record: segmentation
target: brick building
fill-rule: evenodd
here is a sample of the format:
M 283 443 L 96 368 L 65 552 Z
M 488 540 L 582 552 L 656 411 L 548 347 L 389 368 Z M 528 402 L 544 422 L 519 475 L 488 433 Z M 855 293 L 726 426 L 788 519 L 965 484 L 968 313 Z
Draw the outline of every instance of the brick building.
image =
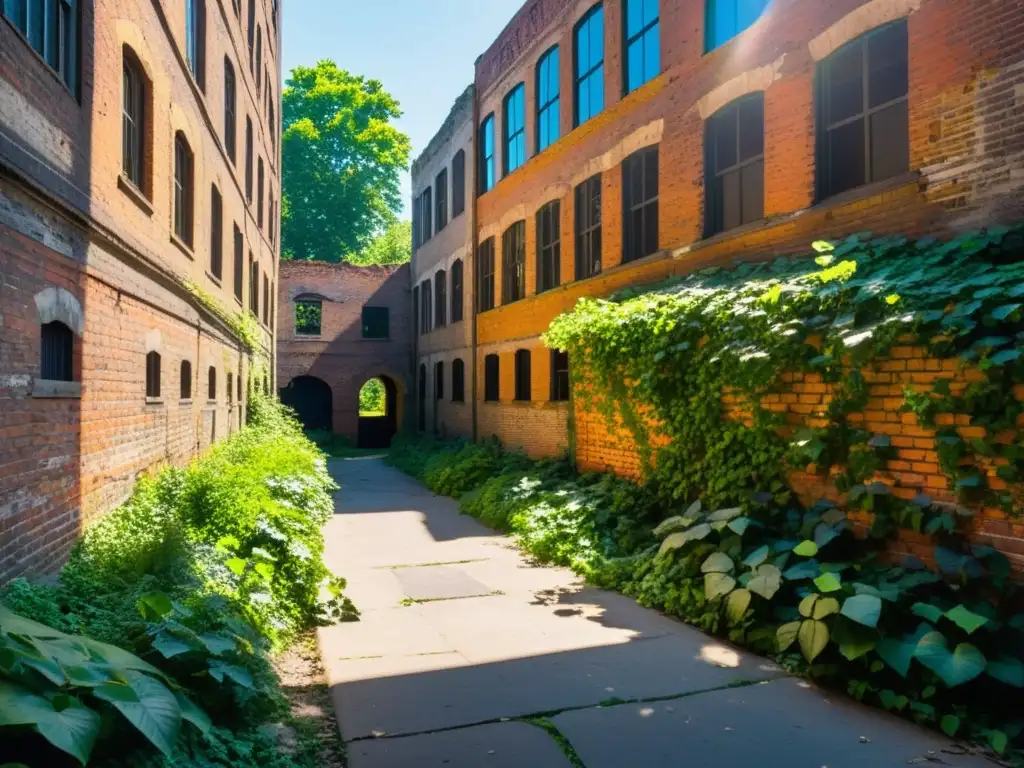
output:
M 537 456 L 568 450 L 587 456 L 587 431 L 568 405 L 568 361 L 544 348 L 540 336 L 555 316 L 571 309 L 579 298 L 682 275 L 703 267 L 806 249 L 811 240 L 860 232 L 942 235 L 1022 218 L 1024 206 L 1024 32 L 1017 3 L 961 0 L 705 0 L 529 0 L 476 62 L 474 111 L 477 194 L 470 221 L 477 312 L 474 344 L 476 437 L 496 436 Z
M 12 0 L 0 10 L 0 579 L 51 570 L 60 564 L 85 524 L 125 500 L 139 475 L 166 463 L 181 463 L 238 428 L 245 418 L 246 384 L 271 387 L 280 187 L 280 4 L 274 0 L 192 0 L 170 4 L 147 0 Z
M 473 368 L 475 290 L 470 266 L 473 249 L 474 145 L 473 90 L 471 85 L 457 100 L 444 124 L 412 166 L 413 210 L 413 253 L 411 273 L 415 322 L 416 414 L 419 429 L 452 436 L 473 436 L 476 381 Z
M 358 267 L 347 264 L 301 261 L 281 262 L 277 304 L 281 311 L 278 329 L 277 377 L 282 401 L 295 408 L 308 428 L 330 430 L 368 448 L 385 448 L 410 413 L 407 403 L 413 380 L 411 368 L 413 329 L 410 296 L 410 270 L 409 265 Z M 383 382 L 386 394 L 386 415 L 380 419 L 359 416 L 359 393 L 364 384 L 375 377 Z

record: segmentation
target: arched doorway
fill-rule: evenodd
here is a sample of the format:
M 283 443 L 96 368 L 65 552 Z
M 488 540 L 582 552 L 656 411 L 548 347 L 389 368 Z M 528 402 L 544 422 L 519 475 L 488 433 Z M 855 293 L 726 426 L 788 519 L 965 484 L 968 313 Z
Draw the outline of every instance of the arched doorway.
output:
M 331 387 L 319 378 L 311 376 L 299 376 L 294 379 L 284 388 L 280 390 L 280 399 L 283 404 L 294 409 L 302 425 L 308 430 L 320 430 L 333 431 L 333 397 Z
M 390 448 L 393 437 L 397 433 L 398 419 L 398 399 L 397 388 L 393 380 L 387 376 L 377 376 L 364 383 L 359 392 L 358 447 L 366 449 L 379 450 Z

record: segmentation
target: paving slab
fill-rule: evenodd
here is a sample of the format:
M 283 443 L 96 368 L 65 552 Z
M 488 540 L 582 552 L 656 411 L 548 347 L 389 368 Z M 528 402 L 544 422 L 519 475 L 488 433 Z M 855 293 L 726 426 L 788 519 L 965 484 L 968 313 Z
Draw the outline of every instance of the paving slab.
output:
M 348 745 L 348 757 L 351 768 L 480 768 L 571 768 L 571 764 L 551 736 L 541 729 L 524 723 L 509 722 L 491 724 L 456 730 L 400 738 L 360 741 Z
M 436 600 L 441 601 L 462 598 L 486 596 L 492 594 L 495 590 L 471 576 L 456 565 L 435 566 L 405 567 L 392 570 L 392 574 L 399 582 L 406 596 L 414 600 Z
M 941 736 L 841 697 L 832 697 L 803 681 L 788 678 L 759 685 L 711 692 L 669 701 L 567 712 L 553 718 L 554 725 L 566 736 L 587 768 L 622 768 L 627 765 L 648 768 L 719 768 L 723 766 L 784 766 L 788 768 L 894 768 L 910 764 L 941 765 L 947 768 L 979 768 L 992 765 L 982 758 L 943 753 L 951 744 Z M 931 762 L 929 755 L 942 762 Z

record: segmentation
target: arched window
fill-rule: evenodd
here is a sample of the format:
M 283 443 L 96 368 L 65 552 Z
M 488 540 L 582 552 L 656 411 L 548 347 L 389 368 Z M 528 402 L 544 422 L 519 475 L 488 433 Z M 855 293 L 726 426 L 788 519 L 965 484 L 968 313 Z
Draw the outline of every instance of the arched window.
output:
M 514 364 L 514 399 L 518 401 L 531 401 L 531 355 L 530 350 L 516 350 Z
M 444 364 L 442 360 L 435 363 L 434 370 L 434 399 L 438 401 L 443 400 L 444 382 Z
M 464 402 L 465 398 L 465 380 L 464 363 L 461 359 L 457 358 L 452 363 L 452 391 L 451 398 L 452 402 Z
M 440 270 L 435 275 L 434 281 L 435 299 L 434 303 L 435 313 L 435 327 L 444 327 L 447 323 L 447 283 L 446 285 L 447 276 L 445 270 Z
M 210 267 L 212 275 L 219 280 L 222 278 L 223 264 L 223 213 L 222 198 L 216 185 L 211 185 L 211 222 Z
M 41 326 L 41 342 L 40 379 L 55 381 L 73 381 L 73 334 L 70 328 L 60 321 L 52 321 Z
M 256 47 L 255 80 L 257 97 L 261 94 L 261 78 L 263 70 L 262 61 L 262 31 L 261 26 L 257 26 L 256 35 Z
M 193 244 L 193 209 L 194 191 L 193 187 L 194 171 L 194 160 L 192 151 L 183 133 L 179 131 L 175 136 L 174 199 L 174 230 L 177 237 L 191 248 Z
M 250 72 L 254 70 L 254 60 L 253 56 L 254 50 L 254 39 L 256 23 L 255 20 L 255 0 L 249 0 L 248 7 L 247 41 L 248 47 Z
M 257 225 L 262 230 L 264 222 L 264 166 L 262 157 L 258 158 L 257 183 Z
M 224 65 L 224 132 L 225 148 L 232 163 L 236 163 L 237 105 L 237 91 L 235 70 L 230 60 L 225 56 Z
M 245 174 L 245 186 L 247 202 L 251 205 L 253 198 L 253 126 L 251 118 L 246 116 Z
M 511 225 L 504 233 L 502 239 L 502 264 L 503 270 L 502 303 L 507 304 L 525 298 L 525 290 L 526 286 L 525 273 L 526 227 L 525 220 L 521 220 Z
M 301 336 L 317 336 L 321 335 L 322 311 L 322 300 L 313 297 L 305 298 L 301 297 L 295 300 L 295 334 Z
M 457 259 L 453 264 L 451 270 L 451 322 L 455 323 L 463 320 L 463 299 L 464 291 L 463 262 Z
M 478 147 L 478 193 L 482 195 L 492 189 L 495 183 L 494 142 L 494 114 L 492 113 L 484 119 L 479 130 Z
M 705 235 L 710 236 L 761 219 L 764 214 L 764 93 L 755 93 L 735 100 L 708 118 L 705 128 L 705 152 L 706 156 L 705 183 Z
M 145 134 L 147 126 L 148 83 L 138 58 L 126 45 L 123 49 L 122 139 L 122 176 L 141 191 L 147 192 L 147 179 L 148 175 Z
M 213 401 L 217 400 L 217 388 L 216 383 L 217 375 L 215 366 L 210 366 L 208 370 L 208 400 Z
M 146 357 L 146 394 L 147 398 L 160 398 L 161 394 L 161 357 L 159 353 L 155 351 L 150 351 Z
M 556 141 L 560 134 L 560 110 L 559 49 L 556 45 L 541 57 L 536 70 L 537 95 L 536 140 L 538 152 L 542 151 Z
M 187 360 L 183 360 L 180 365 L 180 400 L 190 400 L 192 396 L 192 374 L 191 363 Z
M 198 85 L 205 91 L 205 0 L 185 0 L 186 26 L 186 57 L 190 69 Z
M 536 231 L 537 253 L 536 284 L 537 294 L 560 285 L 560 200 L 553 200 L 543 206 L 536 214 Z
M 463 213 L 465 209 L 465 151 L 460 149 L 454 156 L 452 164 L 452 217 L 453 219 Z

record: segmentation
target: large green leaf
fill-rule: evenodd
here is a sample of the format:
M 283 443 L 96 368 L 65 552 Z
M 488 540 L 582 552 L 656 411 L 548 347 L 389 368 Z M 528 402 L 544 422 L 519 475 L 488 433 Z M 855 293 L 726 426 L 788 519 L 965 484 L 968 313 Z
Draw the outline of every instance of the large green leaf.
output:
M 812 559 L 797 564 L 785 571 L 785 578 L 790 581 L 816 578 L 821 573 L 821 568 L 818 562 Z
M 731 573 L 735 567 L 733 560 L 723 552 L 714 552 L 704 561 L 701 567 L 702 572 L 706 574 L 713 573 Z
M 165 755 L 169 756 L 173 751 L 181 726 L 182 710 L 174 694 L 158 680 L 142 674 L 129 673 L 126 683 L 111 683 L 95 689 L 93 693 L 98 698 L 108 702 L 114 707 Z
M 654 529 L 653 533 L 657 538 L 661 538 L 671 533 L 688 527 L 691 523 L 680 516 L 674 516 L 664 520 Z
M 776 650 L 781 653 L 787 650 L 797 639 L 802 621 L 794 621 L 780 626 L 776 634 Z
M 659 556 L 666 553 L 680 548 L 690 541 L 702 540 L 708 536 L 712 530 L 710 525 L 706 523 L 701 523 L 686 531 L 682 532 L 673 533 L 664 540 L 659 550 Z
M 798 638 L 802 653 L 808 662 L 813 662 L 827 646 L 829 639 L 829 632 L 827 626 L 824 622 L 816 620 L 807 620 L 802 622 L 798 632 Z
M 108 665 L 111 669 L 130 670 L 144 672 L 159 677 L 167 678 L 161 671 L 133 654 L 118 647 L 85 637 L 81 637 L 76 639 L 90 651 L 97 663 Z
M 136 606 L 141 616 L 148 621 L 159 621 L 172 613 L 174 609 L 173 601 L 167 594 L 160 592 L 151 592 L 143 595 L 136 601 Z
M 988 623 L 988 619 L 973 612 L 968 609 L 963 605 L 958 605 L 945 613 L 945 617 L 952 621 L 969 634 L 973 634 L 978 629 L 984 626 Z
M 192 646 L 179 639 L 168 632 L 160 632 L 153 640 L 153 648 L 166 658 L 171 658 L 194 650 Z
M 707 519 L 711 522 L 727 522 L 736 518 L 742 515 L 742 509 L 738 507 L 718 510 L 710 514 Z
M 713 572 L 705 574 L 705 587 L 706 597 L 709 602 L 725 595 L 732 591 L 736 585 L 736 580 L 731 576 L 724 573 Z
M 875 648 L 878 641 L 878 633 L 875 631 L 854 622 L 840 615 L 834 620 L 831 631 L 832 641 L 839 646 L 840 653 L 851 662 L 863 656 Z
M 872 595 L 862 594 L 847 598 L 840 614 L 862 625 L 873 628 L 877 626 L 881 610 L 881 599 Z
M 955 687 L 974 679 L 984 672 L 987 662 L 981 651 L 971 644 L 960 643 L 951 653 L 948 648 L 946 638 L 941 632 L 933 631 L 925 635 L 918 643 L 914 653 L 914 658 L 937 674 L 949 687 Z
M 1024 688 L 1024 665 L 1019 658 L 1003 655 L 995 659 L 989 660 L 985 670 L 988 675 L 1009 685 L 1019 688 Z
M 834 573 L 824 573 L 814 580 L 814 584 L 821 592 L 826 593 L 836 592 L 842 588 L 841 578 Z
M 750 553 L 743 561 L 743 565 L 750 568 L 755 568 L 766 561 L 771 551 L 769 546 L 765 545 Z
M 912 613 L 934 623 L 936 623 L 943 617 L 944 613 L 941 608 L 929 604 L 918 602 L 913 605 L 911 609 Z
M 211 633 L 202 633 L 199 638 L 210 653 L 217 656 L 236 650 L 237 644 L 234 638 L 228 637 L 221 634 Z
M 175 696 L 181 711 L 182 718 L 195 726 L 205 735 L 209 733 L 212 729 L 212 722 L 209 716 L 200 708 L 181 692 L 176 691 Z
M 55 747 L 71 755 L 84 765 L 88 760 L 100 729 L 100 718 L 98 714 L 83 706 L 74 698 L 65 694 L 56 694 L 52 700 L 34 694 L 19 686 L 0 680 L 0 726 L 31 726 Z
M 38 622 L 19 616 L 0 603 L 0 633 L 11 634 L 19 634 L 34 638 L 48 639 L 65 638 L 66 634 Z
M 795 554 L 806 557 L 814 557 L 818 552 L 818 545 L 813 541 L 809 540 L 805 540 L 795 547 L 793 551 Z
M 726 610 L 727 616 L 731 622 L 735 624 L 741 620 L 746 612 L 752 599 L 751 591 L 744 589 L 737 589 L 728 596 L 726 603 Z
M 212 660 L 209 665 L 209 672 L 211 676 L 219 682 L 223 682 L 225 677 L 246 688 L 254 688 L 254 683 L 251 674 L 244 668 L 217 660 Z
M 951 738 L 954 737 L 960 726 L 960 719 L 954 715 L 945 715 L 940 722 L 940 727 L 945 734 Z
M 747 587 L 750 591 L 755 593 L 766 599 L 770 599 L 774 596 L 781 586 L 782 576 L 781 572 L 776 566 L 768 564 L 763 564 L 758 567 L 754 573 L 754 578 L 748 583 Z

